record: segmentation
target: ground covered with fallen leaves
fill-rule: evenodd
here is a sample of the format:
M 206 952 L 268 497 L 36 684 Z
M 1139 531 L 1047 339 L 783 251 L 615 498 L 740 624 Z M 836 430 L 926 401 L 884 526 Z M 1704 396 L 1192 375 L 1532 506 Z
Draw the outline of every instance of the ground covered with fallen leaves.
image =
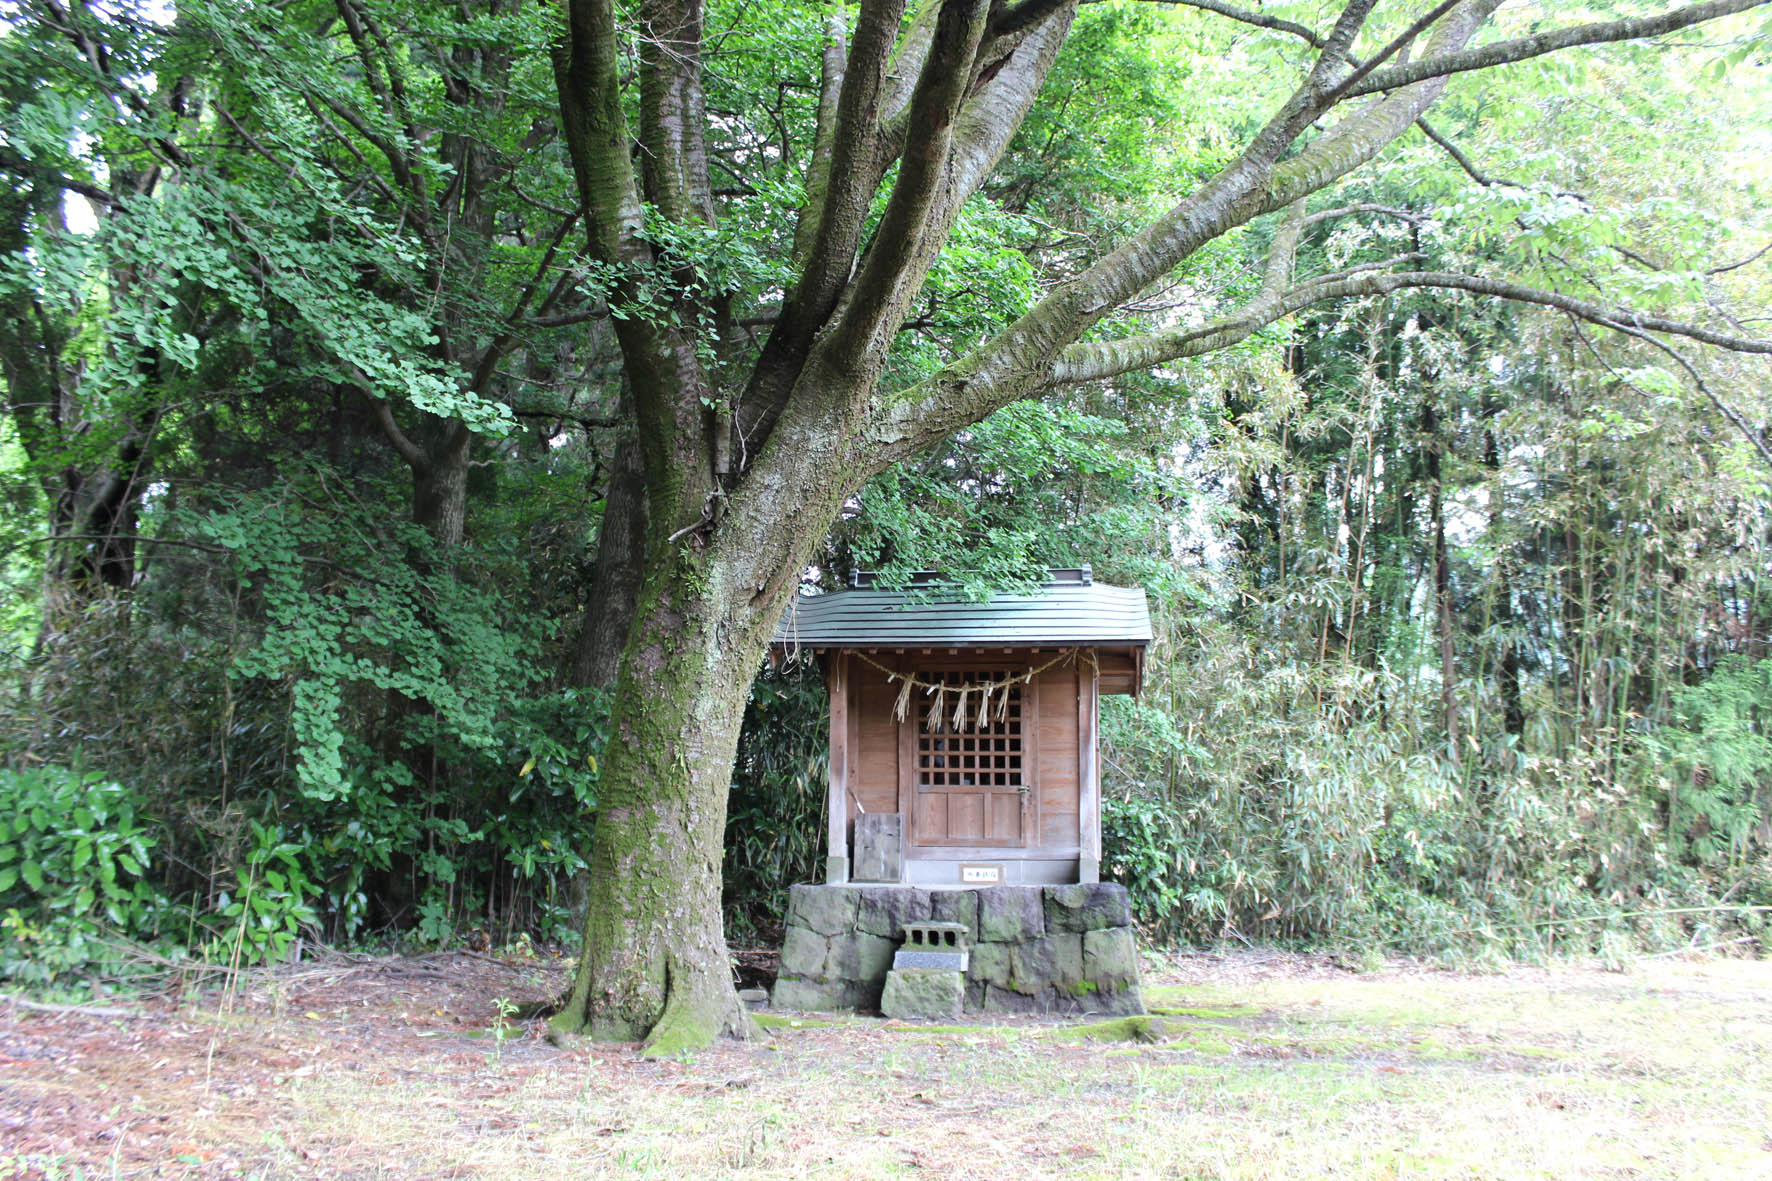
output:
M 1144 982 L 1151 1018 L 1112 1022 L 1030 1020 L 936 1028 L 865 1017 L 767 1014 L 761 1037 L 668 1061 L 643 1060 L 630 1045 L 555 1047 L 514 1010 L 560 993 L 564 965 L 462 952 L 415 957 L 333 957 L 240 976 L 229 989 L 100 1006 L 58 1006 L 0 996 L 0 1177 L 754 1177 L 1772 1176 L 1772 961 L 1643 959 L 1620 973 L 1581 964 L 1468 976 L 1401 964 L 1355 973 L 1325 958 L 1246 950 L 1148 958 Z

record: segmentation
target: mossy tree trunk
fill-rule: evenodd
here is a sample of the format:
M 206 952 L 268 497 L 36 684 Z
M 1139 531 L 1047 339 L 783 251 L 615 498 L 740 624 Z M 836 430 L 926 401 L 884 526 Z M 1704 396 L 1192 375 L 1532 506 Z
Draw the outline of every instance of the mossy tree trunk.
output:
M 718 641 L 731 616 L 724 604 L 702 590 L 703 564 L 688 556 L 656 567 L 641 596 L 626 672 L 618 681 L 614 731 L 603 764 L 603 790 L 591 859 L 581 967 L 567 1008 L 554 1020 L 557 1028 L 615 1040 L 647 1040 L 658 1053 L 701 1043 L 713 1032 L 743 1036 L 748 1026 L 730 983 L 720 915 L 720 873 L 727 790 L 751 669 Z
M 966 201 L 977 193 L 1031 107 L 1075 14 L 1076 0 L 925 0 L 907 22 L 905 0 L 863 0 L 852 19 L 834 7 L 822 64 L 818 123 L 784 291 L 743 293 L 710 287 L 703 271 L 654 249 L 660 240 L 695 241 L 718 217 L 708 171 L 701 0 L 640 0 L 633 73 L 612 0 L 563 0 L 565 22 L 554 60 L 563 134 L 576 176 L 590 256 L 605 274 L 644 473 L 646 552 L 637 613 L 622 653 L 592 864 L 584 948 L 571 997 L 552 1025 L 557 1032 L 644 1039 L 653 1051 L 673 1051 L 748 1028 L 731 987 L 717 905 L 725 804 L 744 700 L 775 623 L 810 554 L 852 492 L 874 474 L 1014 401 L 1230 347 L 1262 327 L 1321 300 L 1429 285 L 1548 302 L 1575 315 L 1662 331 L 1692 330 L 1488 279 L 1439 273 L 1352 271 L 1301 279 L 1292 273 L 1300 235 L 1347 210 L 1304 214 L 1303 201 L 1367 162 L 1411 128 L 1442 91 L 1448 74 L 1538 55 L 1564 45 L 1670 31 L 1750 3 L 1731 0 L 1466 49 L 1501 0 L 1471 0 L 1437 8 L 1400 35 L 1373 33 L 1354 51 L 1374 4 L 1351 0 L 1325 35 L 1290 25 L 1318 54 L 1302 83 L 1224 170 L 1084 270 L 1050 277 L 1045 298 L 994 336 L 913 386 L 882 389 L 886 357 Z M 1242 308 L 1207 324 L 1115 339 L 1083 338 L 1208 243 L 1260 216 L 1284 210 L 1259 292 Z M 737 351 L 733 306 L 749 313 L 778 303 L 769 337 L 755 357 Z M 684 229 L 678 236 L 648 230 L 662 221 Z

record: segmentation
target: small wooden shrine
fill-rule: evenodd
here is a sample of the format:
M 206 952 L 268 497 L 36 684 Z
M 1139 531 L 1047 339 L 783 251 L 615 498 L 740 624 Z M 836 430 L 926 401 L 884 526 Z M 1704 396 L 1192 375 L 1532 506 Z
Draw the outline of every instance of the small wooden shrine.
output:
M 938 888 L 1097 882 L 1101 858 L 1097 726 L 1099 695 L 1138 692 L 1151 631 L 1144 592 L 1094 583 L 1089 568 L 1052 571 L 1049 583 L 1034 594 L 971 602 L 939 597 L 939 575 L 923 575 L 906 591 L 881 590 L 864 574 L 847 591 L 799 597 L 777 630 L 771 654 L 813 651 L 824 668 L 830 703 L 827 884 L 881 882 Z

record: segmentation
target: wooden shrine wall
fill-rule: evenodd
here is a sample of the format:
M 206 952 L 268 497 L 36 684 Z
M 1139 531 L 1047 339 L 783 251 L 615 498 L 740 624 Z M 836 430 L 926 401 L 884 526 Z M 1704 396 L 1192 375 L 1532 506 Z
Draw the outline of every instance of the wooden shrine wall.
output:
M 1024 719 L 1032 757 L 1023 766 L 1032 793 L 1030 827 L 1025 847 L 988 849 L 993 857 L 1076 857 L 1079 852 L 1079 796 L 1085 772 L 1081 761 L 1094 753 L 1079 748 L 1079 737 L 1093 728 L 1093 705 L 1085 694 L 1092 673 L 1087 663 L 1064 664 L 1041 673 L 1027 692 Z M 841 666 L 842 701 L 833 700 L 832 763 L 846 777 L 845 838 L 852 836 L 854 818 L 860 813 L 904 812 L 914 805 L 916 730 L 914 719 L 901 724 L 893 715 L 900 687 L 854 652 L 833 654 Z M 1004 653 L 999 650 L 986 655 L 868 653 L 868 659 L 891 668 L 907 668 L 919 673 L 966 667 L 1027 668 L 1049 661 L 1055 653 L 1020 650 Z M 919 857 L 911 816 L 905 815 L 905 857 Z M 836 750 L 837 735 L 842 734 L 844 750 Z

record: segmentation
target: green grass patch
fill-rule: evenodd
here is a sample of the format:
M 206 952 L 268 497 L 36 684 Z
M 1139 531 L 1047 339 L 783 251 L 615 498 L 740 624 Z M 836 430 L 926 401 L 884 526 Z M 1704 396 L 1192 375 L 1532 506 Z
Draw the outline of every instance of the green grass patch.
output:
M 789 1017 L 777 1014 L 765 1013 L 752 1013 L 753 1021 L 763 1030 L 773 1030 L 827 1028 L 837 1023 L 832 1020 L 819 1018 L 797 1017 Z

